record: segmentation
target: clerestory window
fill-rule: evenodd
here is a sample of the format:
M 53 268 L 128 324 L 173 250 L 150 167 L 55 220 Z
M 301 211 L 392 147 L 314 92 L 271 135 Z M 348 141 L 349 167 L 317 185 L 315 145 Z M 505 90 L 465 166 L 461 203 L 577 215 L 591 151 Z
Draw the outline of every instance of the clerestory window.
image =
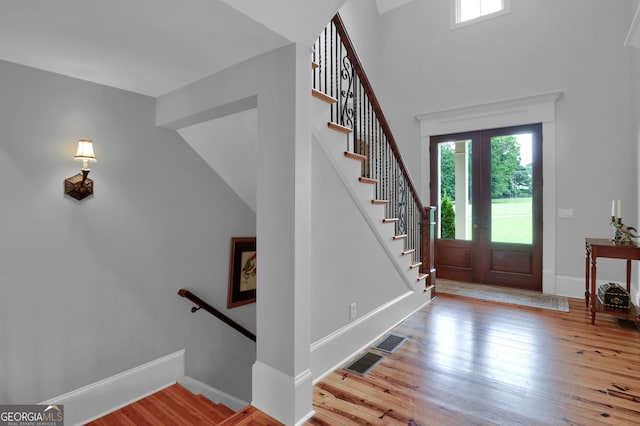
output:
M 464 26 L 510 12 L 510 0 L 452 0 L 452 28 Z

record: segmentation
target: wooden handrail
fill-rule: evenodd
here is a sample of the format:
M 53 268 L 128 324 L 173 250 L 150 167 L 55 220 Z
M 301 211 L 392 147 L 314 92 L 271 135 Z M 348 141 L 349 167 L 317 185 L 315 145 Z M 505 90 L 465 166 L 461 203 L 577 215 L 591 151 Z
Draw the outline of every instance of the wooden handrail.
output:
M 228 325 L 248 338 L 256 342 L 256 335 L 251 332 L 204 301 L 189 291 L 185 289 L 181 289 L 178 291 L 178 295 L 187 298 L 199 307 L 205 310 Z
M 378 120 L 384 132 L 390 147 L 397 161 L 400 168 L 408 183 L 410 191 L 418 208 L 425 215 L 429 215 L 421 201 L 416 188 L 400 153 L 399 149 L 387 120 L 383 113 L 382 109 L 355 49 L 342 20 L 338 13 L 333 17 L 333 22 L 339 35 L 346 49 L 346 53 L 354 68 L 376 114 Z

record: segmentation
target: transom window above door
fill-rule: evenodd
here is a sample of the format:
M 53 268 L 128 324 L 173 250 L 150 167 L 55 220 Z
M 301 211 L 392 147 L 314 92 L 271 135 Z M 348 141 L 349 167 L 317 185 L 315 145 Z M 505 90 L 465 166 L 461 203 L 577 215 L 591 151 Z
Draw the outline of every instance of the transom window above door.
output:
M 452 29 L 468 25 L 508 13 L 510 10 L 510 0 L 452 0 Z

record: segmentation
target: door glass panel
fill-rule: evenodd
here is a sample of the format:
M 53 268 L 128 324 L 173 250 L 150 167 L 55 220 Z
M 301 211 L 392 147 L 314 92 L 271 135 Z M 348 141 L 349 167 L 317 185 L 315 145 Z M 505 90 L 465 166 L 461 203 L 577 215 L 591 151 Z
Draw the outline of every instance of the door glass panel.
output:
M 532 167 L 532 133 L 491 137 L 491 241 L 495 242 L 529 244 L 533 244 Z
M 462 140 L 439 143 L 438 148 L 438 212 L 439 216 L 438 225 L 438 238 L 446 239 L 472 240 L 471 220 L 472 216 L 471 187 L 472 166 L 471 161 L 471 140 Z

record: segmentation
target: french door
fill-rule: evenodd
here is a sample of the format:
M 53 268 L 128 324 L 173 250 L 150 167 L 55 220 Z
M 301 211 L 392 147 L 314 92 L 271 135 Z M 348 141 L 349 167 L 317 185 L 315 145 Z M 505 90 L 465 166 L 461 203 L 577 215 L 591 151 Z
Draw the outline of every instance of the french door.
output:
M 534 124 L 430 137 L 430 186 L 432 203 L 437 203 L 435 262 L 438 277 L 470 282 L 491 284 L 538 291 L 542 291 L 542 124 Z

